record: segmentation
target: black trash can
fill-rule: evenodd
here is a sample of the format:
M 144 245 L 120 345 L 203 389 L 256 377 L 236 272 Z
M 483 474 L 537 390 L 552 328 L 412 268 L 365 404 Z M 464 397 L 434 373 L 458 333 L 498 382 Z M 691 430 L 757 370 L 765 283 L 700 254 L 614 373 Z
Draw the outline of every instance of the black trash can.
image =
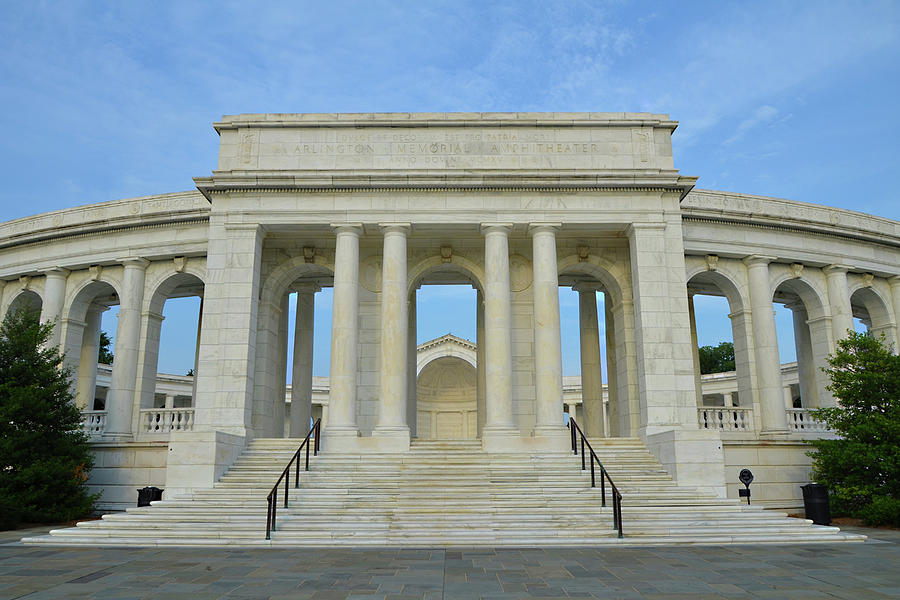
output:
M 157 501 L 162 499 L 163 489 L 151 486 L 149 486 L 138 489 L 138 498 L 137 507 L 150 506 L 152 501 Z
M 806 518 L 812 520 L 815 524 L 822 525 L 829 525 L 831 521 L 828 491 L 826 485 L 813 483 L 801 486 L 803 494 Z

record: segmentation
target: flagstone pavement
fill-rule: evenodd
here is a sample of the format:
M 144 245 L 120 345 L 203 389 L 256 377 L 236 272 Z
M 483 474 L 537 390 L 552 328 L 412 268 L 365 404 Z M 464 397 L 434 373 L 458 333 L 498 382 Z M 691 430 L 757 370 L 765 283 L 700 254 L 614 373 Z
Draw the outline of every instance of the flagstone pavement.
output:
M 641 547 L 615 548 L 327 549 L 294 550 L 282 549 L 81 549 L 22 546 L 19 537 L 43 533 L 46 528 L 0 533 L 0 600 L 19 598 L 32 600 L 66 598 L 116 600 L 153 598 L 198 600 L 229 599 L 430 599 L 559 598 L 650 599 L 658 600 L 765 599 L 789 600 L 828 598 L 860 600 L 900 597 L 900 531 L 847 528 L 870 536 L 866 543 L 771 546 Z

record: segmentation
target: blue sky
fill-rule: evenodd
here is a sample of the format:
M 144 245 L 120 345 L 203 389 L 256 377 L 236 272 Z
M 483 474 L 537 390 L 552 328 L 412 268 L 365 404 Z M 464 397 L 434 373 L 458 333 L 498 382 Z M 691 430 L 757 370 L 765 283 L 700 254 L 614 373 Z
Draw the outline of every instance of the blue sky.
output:
M 193 188 L 191 177 L 208 174 L 215 164 L 218 139 L 210 125 L 223 114 L 254 112 L 435 111 L 647 111 L 667 113 L 682 123 L 673 138 L 676 165 L 683 173 L 700 176 L 699 187 L 784 197 L 900 219 L 900 202 L 891 182 L 899 167 L 900 4 L 893 2 L 497 2 L 138 2 L 73 2 L 3 2 L 0 23 L 0 151 L 5 185 L 0 190 L 0 221 L 87 203 Z

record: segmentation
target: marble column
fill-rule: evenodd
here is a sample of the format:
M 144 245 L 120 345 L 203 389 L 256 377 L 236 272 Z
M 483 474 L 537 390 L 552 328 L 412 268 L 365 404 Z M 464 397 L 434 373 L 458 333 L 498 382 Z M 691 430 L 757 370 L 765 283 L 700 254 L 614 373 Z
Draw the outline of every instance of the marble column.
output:
M 529 231 L 533 245 L 533 292 L 535 365 L 536 421 L 534 432 L 535 436 L 565 435 L 563 419 L 561 347 L 558 275 L 556 237 L 560 224 L 530 224 Z
M 148 260 L 141 258 L 130 258 L 119 261 L 124 265 L 123 287 L 120 302 L 115 348 L 115 360 L 113 365 L 111 381 L 106 403 L 107 417 L 104 437 L 122 438 L 132 436 L 132 417 L 136 385 L 141 326 L 141 309 L 143 300 L 146 269 L 149 264 Z
M 410 228 L 410 224 L 387 224 L 382 226 L 384 238 L 382 265 L 381 317 L 381 363 L 379 407 L 377 423 L 372 435 L 397 438 L 408 445 L 411 432 L 407 423 L 406 403 L 408 399 L 408 324 L 407 238 Z
M 808 317 L 806 309 L 801 301 L 787 306 L 792 312 L 795 347 L 800 393 L 803 407 L 810 408 L 819 406 L 815 391 L 815 369 L 809 327 L 807 323 Z
M 297 286 L 297 296 L 292 369 L 290 424 L 290 436 L 294 438 L 303 438 L 309 432 L 312 407 L 313 345 L 314 336 L 315 294 L 320 288 L 317 284 L 305 283 Z
M 604 432 L 607 437 L 620 436 L 620 427 L 619 418 L 621 407 L 620 402 L 625 400 L 619 391 L 618 382 L 618 372 L 617 347 L 615 335 L 615 323 L 609 294 L 604 293 L 605 336 L 607 373 L 607 389 L 608 417 L 606 423 L 607 427 Z
M 200 343 L 203 321 L 204 298 L 201 294 L 200 301 L 200 305 L 198 313 L 198 317 L 197 334 L 195 346 L 195 353 L 193 371 L 191 401 L 191 406 L 196 406 L 197 390 L 198 373 L 200 354 Z
M 896 340 L 895 347 L 895 352 L 900 354 L 900 276 L 893 276 L 888 279 L 891 289 L 893 313 L 894 319 L 896 326 L 894 339 Z
M 835 348 L 838 341 L 847 337 L 847 330 L 854 330 L 853 318 L 849 290 L 847 282 L 847 273 L 853 267 L 842 265 L 831 265 L 822 269 L 825 275 L 832 320 L 832 326 Z
M 753 255 L 743 259 L 748 270 L 754 342 L 761 412 L 762 433 L 786 433 L 788 429 L 783 397 L 780 364 L 774 315 L 773 298 L 769 273 L 769 263 L 775 258 L 766 256 Z
M 602 377 L 601 358 L 599 346 L 599 327 L 595 288 L 583 284 L 575 286 L 579 299 L 579 323 L 582 393 L 582 402 L 584 421 L 575 420 L 586 434 L 593 437 L 604 436 L 602 398 Z
M 477 434 L 480 439 L 486 418 L 486 396 L 485 355 L 485 329 L 484 295 L 482 290 L 478 289 L 476 295 L 476 402 L 477 424 Z
M 65 300 L 66 284 L 69 271 L 60 267 L 56 267 L 43 271 L 46 277 L 40 318 L 41 322 L 51 322 L 54 326 L 46 343 L 48 348 L 59 347 L 62 339 L 62 316 Z
M 699 345 L 696 325 L 695 308 L 693 299 L 694 295 L 690 293 L 688 295 L 688 308 L 693 361 L 694 369 L 694 382 L 698 407 L 703 405 L 702 397 L 701 378 L 701 369 L 699 353 Z
M 358 224 L 335 225 L 336 240 L 332 319 L 332 337 L 330 374 L 329 419 L 326 435 L 330 437 L 359 437 L 357 419 L 357 375 L 359 327 L 358 323 L 359 305 L 359 240 L 363 227 Z
M 77 382 L 76 403 L 80 410 L 92 410 L 96 389 L 96 378 L 102 315 L 108 308 L 97 304 L 91 304 L 86 313 L 85 325 L 83 331 L 79 365 L 77 373 Z
M 0 279 L 0 319 L 5 318 L 5 314 L 3 310 L 4 304 L 4 290 L 7 284 L 5 280 Z
M 415 289 L 409 294 L 408 309 L 407 354 L 407 385 L 406 418 L 411 437 L 417 437 L 417 330 L 416 297 Z
M 484 286 L 485 310 L 485 364 L 486 420 L 482 430 L 484 438 L 512 436 L 518 436 L 512 412 L 512 358 L 511 335 L 511 306 L 508 238 L 512 224 L 482 224 L 482 232 L 485 238 L 485 282 Z

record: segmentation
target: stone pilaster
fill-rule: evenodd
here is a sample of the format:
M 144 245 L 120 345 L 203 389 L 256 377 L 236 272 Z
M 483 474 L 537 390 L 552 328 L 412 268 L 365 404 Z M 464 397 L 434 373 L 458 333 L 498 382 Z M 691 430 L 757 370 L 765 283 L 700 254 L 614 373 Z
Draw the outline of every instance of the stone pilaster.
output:
M 115 349 L 115 359 L 106 403 L 107 417 L 104 437 L 128 437 L 132 435 L 132 420 L 137 380 L 137 372 L 141 327 L 141 308 L 143 300 L 146 269 L 150 262 L 142 258 L 129 258 L 120 261 L 124 266 L 123 286 L 120 303 Z
M 44 322 L 51 322 L 54 326 L 47 343 L 47 347 L 59 347 L 62 339 L 62 315 L 64 307 L 67 281 L 69 271 L 59 267 L 56 267 L 43 271 L 46 277 L 40 320 Z
M 602 376 L 599 333 L 598 313 L 596 299 L 596 289 L 591 286 L 579 285 L 575 287 L 579 297 L 579 326 L 582 392 L 582 402 L 584 421 L 576 420 L 585 433 L 593 437 L 604 436 L 602 397 Z
M 694 368 L 694 382 L 697 404 L 698 407 L 702 406 L 701 369 L 699 354 L 699 346 L 696 323 L 694 300 L 693 294 L 688 293 L 688 305 L 692 353 L 692 357 Z
M 752 255 L 743 259 L 748 271 L 754 343 L 761 414 L 762 433 L 787 433 L 788 428 L 783 399 L 782 382 L 773 304 L 773 293 L 770 282 L 769 264 L 775 257 Z
M 410 430 L 410 437 L 417 437 L 417 336 L 416 293 L 414 289 L 409 295 L 408 306 L 407 355 L 407 383 L 406 420 Z
M 359 240 L 363 227 L 358 224 L 343 224 L 334 226 L 336 241 L 333 298 L 329 409 L 329 420 L 325 436 L 330 450 L 341 451 L 340 442 L 331 446 L 330 441 L 340 437 L 359 437 L 357 421 L 357 392 L 359 288 Z
M 407 238 L 410 228 L 410 224 L 384 224 L 382 228 L 384 237 L 382 265 L 381 320 L 381 365 L 379 411 L 377 424 L 373 432 L 374 436 L 389 438 L 396 442 L 398 449 L 409 449 L 410 430 L 407 421 L 406 403 L 408 399 L 408 327 Z
M 485 328 L 484 295 L 482 290 L 478 289 L 476 293 L 476 405 L 478 437 L 481 437 L 486 418 L 486 391 L 485 360 Z
M 315 294 L 320 288 L 314 284 L 302 284 L 297 287 L 297 295 L 292 370 L 290 425 L 290 436 L 294 438 L 303 438 L 309 432 L 312 406 L 313 344 L 314 338 Z
M 893 276 L 888 279 L 891 289 L 894 318 L 896 326 L 894 339 L 897 341 L 894 351 L 900 353 L 900 276 Z
M 533 244 L 533 291 L 536 406 L 536 422 L 534 436 L 566 436 L 563 420 L 561 347 L 556 233 L 560 224 L 531 224 L 529 230 Z
M 816 367 L 814 363 L 809 327 L 807 322 L 808 316 L 805 306 L 801 301 L 787 306 L 792 312 L 795 347 L 800 394 L 804 407 L 810 408 L 818 406 L 818 401 L 816 397 L 815 372 Z
M 96 387 L 96 378 L 102 315 L 108 308 L 97 304 L 93 304 L 87 309 L 85 324 L 83 330 L 79 366 L 77 372 L 77 380 L 76 403 L 80 410 L 92 410 Z
M 615 324 L 609 294 L 604 294 L 604 301 L 605 337 L 607 373 L 607 388 L 608 418 L 605 424 L 604 434 L 608 437 L 614 437 L 620 434 L 619 416 L 621 409 L 621 402 L 625 401 L 624 395 L 620 393 L 618 385 L 618 366 L 617 347 L 615 335 Z M 602 383 L 601 385 L 601 405 L 602 403 Z M 594 297 L 596 303 L 596 293 Z
M 508 237 L 511 229 L 511 224 L 482 224 L 482 232 L 485 238 L 485 367 L 486 417 L 483 429 L 483 441 L 486 448 L 501 448 L 505 437 L 518 436 L 519 432 L 515 426 L 512 411 L 512 370 L 511 325 L 511 305 Z
M 849 290 L 847 282 L 847 272 L 854 267 L 834 264 L 823 268 L 826 279 L 829 303 L 831 311 L 833 335 L 835 346 L 839 340 L 846 338 L 849 330 L 854 330 L 853 319 Z

